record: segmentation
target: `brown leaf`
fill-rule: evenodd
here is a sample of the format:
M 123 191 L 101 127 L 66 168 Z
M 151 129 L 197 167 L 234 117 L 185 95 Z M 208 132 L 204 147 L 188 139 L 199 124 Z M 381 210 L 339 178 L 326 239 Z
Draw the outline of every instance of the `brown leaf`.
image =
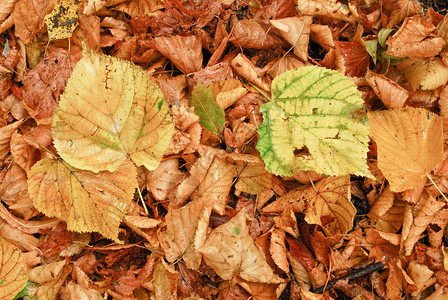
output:
M 310 31 L 310 39 L 315 42 L 322 46 L 324 49 L 329 50 L 335 47 L 336 45 L 333 38 L 332 32 L 329 26 L 327 25 L 315 24 L 311 24 Z
M 387 108 L 399 108 L 403 107 L 406 101 L 409 97 L 409 92 L 394 81 L 381 74 L 377 74 L 369 70 L 368 70 L 365 77 L 368 83 L 375 93 L 381 100 Z
M 398 0 L 393 2 L 393 8 L 390 17 L 389 23 L 388 23 L 386 28 L 393 28 L 400 23 L 407 17 L 418 15 L 419 15 L 422 8 L 421 7 L 420 3 L 415 1 L 402 0 Z
M 240 53 L 230 62 L 234 70 L 240 75 L 249 81 L 266 91 L 270 90 L 269 84 L 262 78 L 260 73 L 248 58 L 244 54 Z
M 200 250 L 207 265 L 211 266 L 222 279 L 228 280 L 237 275 L 246 280 L 255 282 L 270 283 L 280 282 L 267 263 L 263 255 L 255 245 L 252 239 L 249 235 L 249 229 L 246 223 L 247 217 L 244 208 L 238 214 L 225 224 L 214 229 Z
M 436 27 L 418 16 L 408 17 L 397 32 L 387 40 L 388 49 L 386 54 L 396 57 L 406 57 L 411 56 L 424 57 L 428 57 L 437 55 L 446 43 L 441 37 L 430 37 L 429 35 L 436 30 Z
M 421 295 L 424 290 L 430 286 L 431 286 L 438 280 L 433 276 L 434 272 L 429 269 L 426 265 L 420 264 L 414 261 L 411 261 L 407 269 L 407 272 L 414 282 L 417 288 L 412 294 L 414 296 Z
M 374 228 L 386 232 L 396 233 L 401 228 L 403 221 L 403 216 L 406 203 L 395 198 L 395 193 L 391 191 L 389 185 L 381 195 L 374 203 L 369 213 L 369 217 L 373 223 Z
M 0 256 L 1 260 L 0 269 L 0 276 L 1 280 L 0 289 L 0 299 L 13 299 L 25 286 L 27 282 L 28 278 L 28 271 L 26 266 L 25 259 L 21 251 L 15 246 L 9 242 L 2 238 L 0 238 Z
M 167 199 L 168 195 L 173 192 L 173 188 L 183 179 L 184 175 L 179 169 L 179 161 L 176 159 L 170 159 L 161 163 L 155 171 L 149 172 L 146 178 L 147 186 L 148 189 L 156 200 L 161 201 Z
M 155 48 L 165 56 L 170 59 L 172 63 L 184 73 L 187 74 L 199 71 L 202 67 L 203 56 L 202 55 L 202 43 L 198 36 L 192 35 L 184 36 L 174 35 L 176 36 L 164 37 L 158 37 L 154 39 Z
M 352 42 L 336 41 L 336 48 L 342 56 L 345 69 L 345 75 L 351 77 L 364 77 L 365 74 L 370 63 L 370 55 L 366 50 L 365 46 L 358 42 Z
M 278 37 L 271 34 L 268 30 L 269 29 L 267 25 L 263 24 L 263 21 L 255 19 L 250 20 L 246 19 L 235 21 L 231 35 L 230 41 L 237 47 L 252 49 L 270 49 L 278 47 L 283 45 L 283 41 Z
M 280 229 L 275 229 L 271 232 L 270 245 L 270 253 L 273 260 L 280 269 L 285 273 L 289 273 L 289 264 L 287 258 L 287 251 L 285 243 L 285 232 Z
M 26 44 L 30 41 L 34 34 L 40 31 L 45 31 L 44 20 L 45 15 L 51 12 L 57 0 L 19 0 L 16 4 L 12 13 L 13 18 L 15 23 L 15 34 Z
M 22 122 L 18 121 L 7 125 L 0 128 L 0 159 L 2 159 L 9 153 L 10 149 L 10 143 L 11 137 L 13 134 L 15 132 Z

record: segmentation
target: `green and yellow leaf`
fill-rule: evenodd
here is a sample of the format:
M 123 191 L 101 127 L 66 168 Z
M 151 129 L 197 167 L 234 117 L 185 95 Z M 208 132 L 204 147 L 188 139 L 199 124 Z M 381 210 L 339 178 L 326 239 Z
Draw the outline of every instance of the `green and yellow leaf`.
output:
M 62 158 L 74 167 L 95 172 L 104 171 L 115 171 L 123 162 L 129 158 L 138 166 L 143 165 L 150 170 L 154 170 L 159 164 L 163 155 L 170 143 L 174 128 L 169 111 L 164 102 L 161 90 L 150 79 L 144 70 L 129 62 L 124 61 L 105 55 L 99 55 L 91 50 L 84 49 L 83 57 L 77 64 L 61 98 L 53 117 L 52 127 L 55 147 Z
M 272 83 L 272 101 L 263 105 L 261 109 L 264 119 L 258 130 L 260 137 L 257 148 L 265 164 L 267 170 L 277 175 L 289 176 L 301 170 L 311 170 L 321 174 L 330 175 L 344 175 L 351 174 L 371 177 L 366 163 L 369 139 L 368 135 L 369 129 L 367 118 L 360 111 L 364 110 L 363 100 L 354 83 L 339 72 L 315 66 L 312 66 L 286 72 L 276 77 Z
M 77 169 L 61 161 L 47 158 L 40 161 L 32 167 L 28 174 L 28 181 L 29 193 L 35 207 L 49 217 L 56 217 L 67 222 L 67 229 L 78 232 L 98 232 L 106 237 L 118 242 L 118 228 L 132 200 L 137 183 L 136 178 L 137 174 L 132 163 L 127 161 L 112 173 L 105 171 L 98 173 Z

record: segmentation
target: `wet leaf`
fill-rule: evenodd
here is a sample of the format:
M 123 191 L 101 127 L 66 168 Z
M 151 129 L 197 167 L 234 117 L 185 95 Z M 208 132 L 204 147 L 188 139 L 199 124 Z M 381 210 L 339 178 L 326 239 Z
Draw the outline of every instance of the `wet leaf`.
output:
M 57 217 L 67 222 L 67 229 L 79 232 L 99 232 L 106 237 L 118 242 L 118 228 L 132 200 L 137 183 L 134 166 L 129 162 L 124 163 L 113 173 L 104 171 L 97 174 L 87 171 L 77 169 L 59 160 L 43 159 L 33 166 L 28 175 L 29 193 L 36 208 L 50 217 Z
M 125 161 L 130 158 L 138 166 L 143 165 L 150 170 L 154 170 L 159 164 L 164 151 L 168 148 L 173 131 L 173 126 L 168 109 L 163 100 L 160 89 L 153 83 L 142 69 L 129 62 L 122 61 L 108 56 L 95 54 L 92 50 L 85 49 L 82 60 L 78 62 L 69 80 L 59 105 L 53 117 L 52 127 L 55 146 L 62 158 L 74 167 L 97 172 L 105 170 L 114 171 Z
M 390 184 L 391 191 L 398 192 L 413 188 L 427 181 L 427 175 L 438 164 L 442 161 L 443 155 L 442 118 L 424 109 L 408 108 L 385 111 L 378 111 L 369 113 L 371 135 L 377 144 L 378 150 L 378 166 Z
M 1 263 L 0 268 L 0 299 L 11 299 L 15 297 L 25 286 L 28 280 L 28 272 L 25 259 L 20 249 L 4 239 L 0 237 L 0 259 Z
M 366 163 L 368 147 L 368 124 L 365 117 L 353 115 L 359 110 L 363 110 L 363 101 L 354 84 L 347 78 L 338 72 L 318 67 L 306 67 L 284 73 L 275 78 L 272 85 L 272 101 L 262 106 L 264 120 L 259 129 L 260 138 L 257 147 L 268 171 L 279 175 L 288 176 L 300 170 L 310 170 L 329 175 L 337 175 L 354 174 L 364 176 L 371 176 Z
M 213 95 L 211 90 L 203 85 L 200 83 L 195 86 L 190 99 L 190 106 L 195 106 L 195 113 L 199 116 L 201 124 L 207 129 L 211 131 L 217 135 L 221 135 L 224 128 L 225 114 L 223 108 L 214 100 Z

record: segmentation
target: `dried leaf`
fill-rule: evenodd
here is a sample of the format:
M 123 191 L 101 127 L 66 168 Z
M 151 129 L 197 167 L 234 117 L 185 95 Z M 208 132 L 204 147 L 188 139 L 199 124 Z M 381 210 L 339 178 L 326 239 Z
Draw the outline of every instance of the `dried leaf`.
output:
M 78 25 L 78 11 L 79 5 L 78 0 L 58 0 L 52 12 L 45 16 L 44 20 L 47 26 L 48 33 L 50 40 L 71 38 L 73 32 Z
M 11 137 L 13 134 L 15 132 L 22 122 L 18 121 L 7 125 L 0 128 L 0 159 L 2 159 L 9 153 L 10 149 L 10 143 Z
M 336 0 L 299 0 L 297 8 L 299 12 L 303 15 L 319 16 L 330 17 L 336 19 L 343 20 L 349 22 L 354 22 L 359 19 L 359 15 L 352 14 L 357 10 L 353 8 L 353 4 L 349 2 L 348 6 L 345 4 L 343 4 Z
M 271 233 L 270 246 L 270 253 L 272 258 L 276 264 L 280 269 L 286 273 L 289 273 L 289 264 L 287 259 L 287 255 L 288 251 L 287 251 L 285 243 L 285 232 L 280 229 L 276 229 Z
M 62 158 L 73 166 L 95 172 L 104 170 L 115 171 L 128 157 L 139 166 L 143 165 L 150 170 L 154 170 L 160 162 L 164 152 L 169 145 L 173 131 L 173 126 L 168 109 L 163 100 L 160 89 L 150 80 L 145 71 L 129 62 L 122 61 L 108 56 L 95 54 L 92 50 L 85 49 L 82 60 L 78 62 L 69 80 L 59 105 L 53 117 L 52 127 L 55 146 Z
M 64 283 L 66 278 L 71 272 L 71 266 L 66 266 L 66 261 L 62 259 L 62 261 L 50 263 L 50 264 L 37 267 L 31 270 L 29 280 L 33 282 L 39 283 L 35 292 L 37 299 L 55 299 L 61 287 Z
M 202 84 L 200 83 L 195 86 L 191 96 L 189 105 L 195 107 L 195 114 L 199 116 L 201 124 L 207 129 L 217 135 L 221 135 L 224 128 L 225 118 L 225 114 L 223 108 L 214 100 L 213 95 L 211 90 Z
M 440 58 L 435 58 L 437 59 L 430 61 L 426 61 L 422 60 L 416 62 L 410 66 L 405 70 L 405 75 L 410 85 L 414 91 L 418 89 L 428 90 L 432 90 L 442 86 L 446 84 L 448 80 L 448 66 L 444 64 Z
M 356 214 L 356 209 L 350 200 L 350 176 L 342 176 L 340 177 L 328 177 L 321 180 L 309 188 L 304 192 L 309 202 L 305 212 L 305 220 L 310 224 L 316 224 L 320 225 L 328 232 L 333 235 L 337 233 L 342 233 L 344 234 L 352 228 L 353 221 Z
M 0 268 L 0 299 L 13 299 L 25 286 L 28 280 L 28 272 L 24 256 L 23 255 L 19 248 L 2 238 L 0 238 L 0 259 L 1 263 Z
M 443 153 L 442 118 L 423 109 L 408 108 L 385 111 L 368 112 L 371 126 L 370 130 L 370 134 L 377 144 L 378 150 L 378 166 L 390 184 L 391 191 L 398 192 L 413 188 L 427 181 L 427 174 L 438 164 L 443 160 Z
M 270 90 L 269 86 L 263 79 L 259 72 L 248 58 L 244 54 L 240 53 L 231 61 L 231 65 L 236 72 L 243 77 L 257 86 L 266 91 Z
M 266 171 L 265 166 L 261 160 L 255 163 L 240 161 L 236 161 L 236 171 L 238 179 L 235 185 L 236 189 L 246 193 L 253 194 L 258 194 L 262 192 L 267 189 L 269 189 L 273 186 L 272 179 L 272 175 Z
M 387 41 L 388 49 L 386 54 L 396 57 L 406 57 L 411 56 L 424 57 L 428 57 L 437 55 L 446 43 L 441 37 L 428 37 L 431 33 L 435 31 L 437 28 L 427 21 L 418 16 L 414 16 L 406 19 L 398 31 L 391 37 Z
M 371 87 L 375 93 L 381 100 L 387 108 L 399 108 L 403 107 L 406 101 L 409 97 L 409 92 L 398 84 L 392 80 L 383 75 L 374 73 L 369 70 L 365 77 L 368 83 Z
M 15 34 L 26 44 L 30 41 L 35 34 L 44 28 L 44 19 L 47 14 L 51 12 L 57 0 L 19 0 L 16 4 L 12 13 L 12 16 L 15 23 Z
M 269 21 L 274 27 L 278 29 L 283 38 L 289 42 L 294 48 L 294 53 L 297 57 L 303 61 L 308 61 L 308 47 L 310 31 L 310 26 L 312 22 L 312 17 L 308 16 L 304 16 L 302 17 L 292 17 L 283 19 L 271 20 Z
M 158 0 L 138 0 L 134 1 L 124 1 L 118 5 L 113 8 L 117 10 L 124 12 L 130 16 L 134 19 L 138 17 L 138 16 L 142 16 L 147 15 L 156 11 L 164 8 L 162 1 Z
M 433 278 L 434 272 L 429 269 L 426 265 L 420 264 L 414 261 L 411 261 L 407 269 L 407 272 L 414 282 L 417 287 L 416 291 L 412 292 L 412 295 L 415 296 L 421 295 L 424 290 L 430 286 L 431 286 L 437 281 L 434 276 Z
M 179 161 L 176 159 L 170 159 L 163 162 L 159 165 L 157 169 L 149 173 L 146 178 L 147 184 L 148 189 L 156 200 L 161 201 L 166 200 L 169 195 L 173 192 L 173 188 L 180 182 L 184 175 L 179 169 Z
M 255 245 L 252 239 L 249 235 L 249 229 L 246 223 L 247 216 L 244 208 L 238 214 L 225 224 L 214 229 L 200 250 L 207 265 L 211 266 L 222 279 L 228 280 L 237 275 L 246 280 L 254 282 L 270 283 L 274 283 L 279 281 L 267 263 L 263 255 Z
M 43 159 L 33 166 L 28 175 L 29 192 L 36 208 L 50 217 L 57 217 L 67 222 L 67 229 L 79 232 L 99 232 L 106 237 L 118 242 L 118 228 L 132 200 L 137 183 L 134 166 L 129 162 L 124 163 L 113 173 L 104 171 L 97 174 L 87 171 L 80 170 L 70 166 L 62 161 L 50 159 Z
M 265 27 L 261 20 L 255 19 L 247 20 L 249 19 L 243 19 L 235 22 L 232 30 L 231 35 L 230 41 L 237 47 L 252 49 L 270 49 L 278 47 L 284 44 L 280 38 L 269 33 L 268 28 L 265 24 Z
M 338 72 L 318 67 L 304 67 L 297 70 L 290 71 L 276 77 L 272 84 L 272 101 L 262 106 L 264 120 L 258 130 L 260 137 L 257 147 L 268 171 L 279 175 L 288 176 L 300 170 L 312 170 L 322 174 L 333 175 L 343 175 L 351 173 L 370 177 L 366 162 L 368 147 L 368 124 L 365 118 L 352 115 L 363 108 L 363 101 L 353 82 Z
M 365 46 L 358 42 L 351 42 L 337 41 L 335 43 L 337 49 L 342 56 L 344 64 L 345 75 L 351 77 L 364 77 L 369 66 L 370 62 L 370 57 L 367 51 Z

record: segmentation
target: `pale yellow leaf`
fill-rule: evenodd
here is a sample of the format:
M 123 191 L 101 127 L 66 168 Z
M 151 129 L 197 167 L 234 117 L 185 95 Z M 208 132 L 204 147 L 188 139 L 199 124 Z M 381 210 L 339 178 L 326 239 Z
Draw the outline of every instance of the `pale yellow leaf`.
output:
M 243 208 L 236 216 L 226 223 L 214 229 L 203 246 L 200 251 L 206 264 L 213 268 L 218 275 L 224 280 L 228 280 L 237 275 L 246 280 L 256 282 L 272 283 L 279 282 L 279 280 L 267 263 L 265 258 L 252 239 L 249 235 L 249 229 L 246 223 L 247 217 Z
M 11 299 L 15 297 L 25 286 L 28 280 L 28 272 L 24 256 L 22 254 L 21 250 L 6 240 L 0 237 L 0 299 Z
M 118 228 L 131 202 L 137 185 L 135 168 L 129 161 L 120 166 L 114 173 L 104 171 L 97 174 L 87 171 L 76 169 L 61 161 L 50 159 L 43 159 L 34 165 L 28 174 L 29 193 L 36 208 L 50 217 L 57 217 L 67 222 L 67 229 L 78 232 L 98 232 L 119 243 Z
M 69 80 L 53 117 L 52 127 L 55 147 L 62 158 L 74 167 L 97 172 L 105 170 L 114 171 L 129 157 L 138 166 L 143 165 L 150 170 L 154 170 L 160 162 L 164 152 L 169 146 L 174 127 L 167 107 L 164 102 L 160 89 L 150 79 L 144 70 L 129 62 L 120 60 L 109 56 L 99 55 L 88 49 L 84 49 L 83 57 L 77 64 Z
M 305 212 L 305 219 L 308 223 L 321 225 L 326 231 L 332 235 L 339 233 L 345 233 L 351 229 L 353 225 L 353 221 L 356 214 L 356 209 L 351 201 L 350 184 L 350 176 L 342 176 L 336 177 L 332 176 L 321 180 L 312 186 L 308 187 L 305 193 L 308 200 L 308 205 Z M 321 221 L 325 219 L 329 219 L 324 223 Z
M 438 164 L 443 160 L 443 151 L 442 118 L 424 109 L 408 108 L 385 111 L 381 111 L 369 112 L 370 134 L 377 144 L 378 151 L 378 166 L 390 184 L 391 191 L 398 192 L 413 188 L 426 182 L 427 175 Z
M 448 80 L 448 66 L 444 64 L 440 58 L 436 58 L 432 61 L 420 60 L 414 63 L 407 68 L 406 67 L 405 74 L 406 78 L 414 91 L 418 89 L 428 90 L 432 90 L 442 86 L 446 84 Z

